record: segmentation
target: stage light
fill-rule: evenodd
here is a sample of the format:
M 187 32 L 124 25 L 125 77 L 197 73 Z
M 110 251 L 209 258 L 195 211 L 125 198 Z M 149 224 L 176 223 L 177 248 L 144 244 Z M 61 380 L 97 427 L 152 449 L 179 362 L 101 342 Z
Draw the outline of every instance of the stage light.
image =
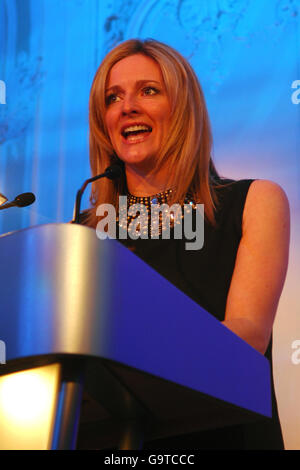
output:
M 0 194 L 0 205 L 4 204 L 8 199 L 1 193 Z
M 0 449 L 5 450 L 48 449 L 52 435 L 52 430 L 58 387 L 60 368 L 60 364 L 53 364 L 45 366 L 0 376 Z

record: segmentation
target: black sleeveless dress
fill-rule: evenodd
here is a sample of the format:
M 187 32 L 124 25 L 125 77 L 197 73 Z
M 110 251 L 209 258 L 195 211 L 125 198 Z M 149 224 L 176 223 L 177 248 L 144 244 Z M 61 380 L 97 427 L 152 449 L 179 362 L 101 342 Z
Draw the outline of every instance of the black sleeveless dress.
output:
M 224 321 L 226 301 L 234 268 L 238 248 L 242 233 L 242 219 L 245 202 L 249 188 L 253 180 L 242 180 L 238 181 L 222 180 L 223 185 L 217 187 L 220 203 L 216 215 L 217 227 L 205 223 L 204 232 L 204 247 L 199 250 L 185 250 L 185 240 L 173 239 L 169 240 L 155 239 L 121 240 L 125 245 L 172 283 L 218 319 Z M 273 418 L 266 422 L 228 427 L 220 429 L 164 439 L 145 443 L 144 448 L 149 449 L 273 449 L 284 449 L 273 384 L 272 396 L 273 400 Z M 270 361 L 272 370 L 272 338 L 265 355 Z

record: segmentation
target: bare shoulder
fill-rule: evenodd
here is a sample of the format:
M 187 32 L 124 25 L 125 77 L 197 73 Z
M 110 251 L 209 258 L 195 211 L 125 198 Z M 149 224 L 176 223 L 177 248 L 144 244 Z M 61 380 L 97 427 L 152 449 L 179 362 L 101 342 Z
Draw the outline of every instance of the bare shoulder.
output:
M 244 208 L 243 221 L 243 232 L 253 225 L 266 225 L 271 223 L 283 225 L 289 224 L 290 212 L 288 199 L 286 193 L 280 185 L 272 181 L 266 180 L 256 180 L 250 185 Z

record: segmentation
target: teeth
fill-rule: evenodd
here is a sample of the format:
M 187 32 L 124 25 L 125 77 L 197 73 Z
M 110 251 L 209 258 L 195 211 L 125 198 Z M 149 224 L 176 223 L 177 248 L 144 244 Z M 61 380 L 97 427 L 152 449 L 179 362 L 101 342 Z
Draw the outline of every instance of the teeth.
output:
M 146 126 L 142 125 L 133 125 L 128 127 L 123 130 L 123 133 L 133 132 L 142 131 L 150 131 L 152 130 L 151 127 Z

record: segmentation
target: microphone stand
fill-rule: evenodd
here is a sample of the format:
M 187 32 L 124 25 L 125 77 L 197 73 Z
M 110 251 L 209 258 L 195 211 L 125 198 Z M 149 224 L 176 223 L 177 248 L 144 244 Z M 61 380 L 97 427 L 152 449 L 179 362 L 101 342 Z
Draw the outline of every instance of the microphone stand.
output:
M 95 176 L 88 179 L 84 182 L 82 186 L 77 192 L 75 206 L 74 211 L 74 215 L 73 219 L 71 223 L 79 224 L 80 222 L 80 209 L 82 196 L 85 190 L 86 186 L 90 183 L 95 181 L 101 178 L 106 177 L 110 179 L 114 179 L 120 177 L 122 173 L 122 170 L 120 166 L 116 164 L 114 164 L 107 168 L 104 173 Z

